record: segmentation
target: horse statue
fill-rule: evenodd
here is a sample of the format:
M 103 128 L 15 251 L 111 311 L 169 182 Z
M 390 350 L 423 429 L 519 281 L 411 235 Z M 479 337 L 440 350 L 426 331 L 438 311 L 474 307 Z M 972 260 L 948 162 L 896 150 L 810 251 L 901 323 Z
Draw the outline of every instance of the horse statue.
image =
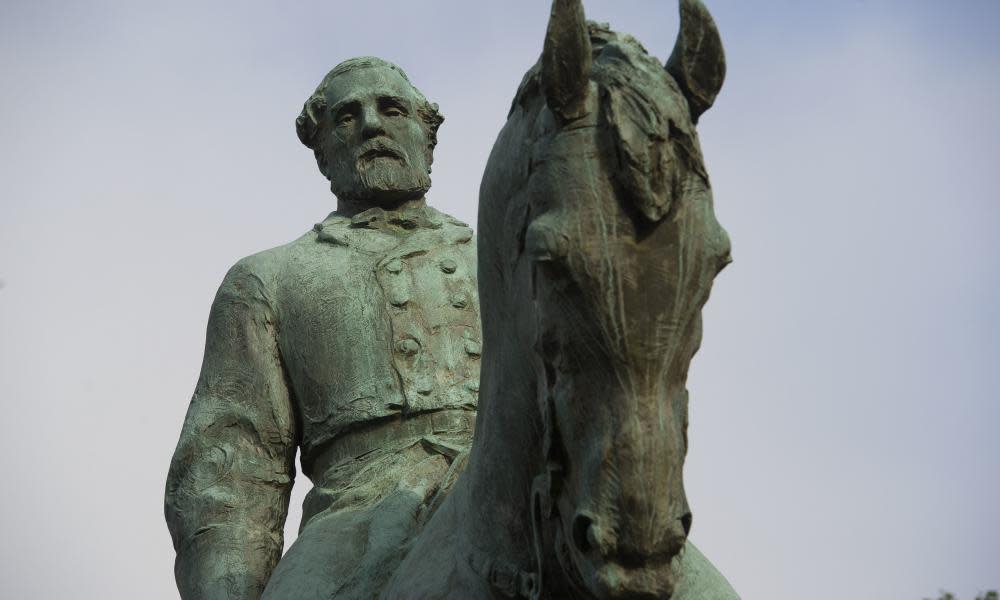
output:
M 680 0 L 681 25 L 674 51 L 664 67 L 633 38 L 586 20 L 580 0 L 554 0 L 541 58 L 525 75 L 488 161 L 480 189 L 478 254 L 483 340 L 480 403 L 474 440 L 455 488 L 431 518 L 382 593 L 384 599 L 469 600 L 502 598 L 689 599 L 737 599 L 727 582 L 687 540 L 692 521 L 681 475 L 687 447 L 687 371 L 702 337 L 701 311 L 717 273 L 731 260 L 729 238 L 714 216 L 711 190 L 695 128 L 699 116 L 712 105 L 725 75 L 724 55 L 716 26 L 700 0 Z

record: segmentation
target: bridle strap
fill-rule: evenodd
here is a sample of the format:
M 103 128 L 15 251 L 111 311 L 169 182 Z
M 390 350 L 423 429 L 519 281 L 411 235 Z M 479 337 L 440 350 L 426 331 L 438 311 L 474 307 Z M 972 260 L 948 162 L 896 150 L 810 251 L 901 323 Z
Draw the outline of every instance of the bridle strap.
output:
M 555 473 L 558 469 L 550 467 L 546 469 L 546 473 L 535 478 L 532 486 L 530 511 L 536 571 L 530 571 L 519 568 L 516 564 L 501 557 L 489 555 L 474 548 L 470 552 L 469 562 L 474 572 L 488 581 L 491 586 L 508 598 L 523 598 L 529 600 L 541 600 L 544 587 L 543 583 L 544 561 L 546 550 L 544 535 L 544 521 L 552 520 L 553 514 L 552 490 Z
M 508 598 L 521 598 L 537 600 L 539 591 L 538 578 L 535 573 L 518 568 L 515 564 L 500 557 L 493 557 L 474 548 L 470 553 L 469 564 L 475 572 L 488 581 L 491 586 Z
M 522 570 L 515 563 L 498 556 L 492 556 L 472 548 L 469 559 L 473 570 L 489 582 L 492 587 L 508 598 L 523 598 L 529 600 L 542 600 L 545 589 L 545 562 L 551 546 L 559 546 L 560 530 L 556 499 L 561 489 L 563 468 L 554 449 L 557 444 L 558 431 L 555 422 L 552 398 L 547 392 L 541 405 L 544 434 L 542 453 L 545 459 L 545 471 L 535 477 L 532 483 L 530 502 L 530 519 L 532 530 L 532 542 L 535 559 L 535 571 Z M 578 574 L 571 564 L 567 565 L 569 558 L 561 556 L 566 549 L 555 548 L 557 562 L 566 579 L 564 585 L 568 584 L 574 593 L 572 597 L 590 597 L 583 590 Z M 546 539 L 546 531 L 551 531 L 553 522 L 557 531 L 555 538 Z

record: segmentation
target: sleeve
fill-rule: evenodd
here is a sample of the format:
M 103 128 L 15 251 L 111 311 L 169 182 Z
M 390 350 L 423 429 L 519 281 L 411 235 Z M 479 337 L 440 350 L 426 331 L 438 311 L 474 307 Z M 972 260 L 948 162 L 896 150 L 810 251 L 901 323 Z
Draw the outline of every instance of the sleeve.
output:
M 288 385 L 277 346 L 275 317 L 263 282 L 243 260 L 229 271 L 215 298 L 209 318 L 205 354 L 200 375 L 169 470 L 165 498 L 165 515 L 176 552 L 175 576 L 182 599 L 258 599 L 282 553 L 283 528 L 295 473 L 296 427 Z

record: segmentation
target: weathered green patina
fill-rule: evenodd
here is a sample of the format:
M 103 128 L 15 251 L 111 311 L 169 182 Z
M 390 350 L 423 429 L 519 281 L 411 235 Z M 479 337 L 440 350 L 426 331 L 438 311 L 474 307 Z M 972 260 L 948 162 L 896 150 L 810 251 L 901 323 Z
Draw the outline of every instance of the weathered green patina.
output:
M 730 260 L 730 242 L 714 215 L 712 193 L 694 124 L 721 90 L 725 66 L 718 30 L 699 0 L 681 0 L 681 28 L 672 57 L 664 64 L 651 57 L 635 39 L 586 20 L 580 0 L 555 0 L 541 58 L 525 75 L 488 161 L 480 189 L 478 254 L 484 341 L 479 417 L 467 468 L 444 504 L 437 510 L 381 597 L 387 600 L 480 600 L 500 598 L 734 600 L 735 591 L 687 538 L 693 520 L 681 476 L 687 447 L 688 366 L 701 341 L 701 311 L 717 274 Z
M 490 600 L 502 598 L 734 600 L 739 597 L 687 537 L 693 522 L 681 477 L 687 446 L 687 369 L 701 341 L 701 311 L 717 274 L 730 262 L 730 240 L 717 220 L 695 125 L 721 89 L 726 67 L 718 31 L 701 1 L 681 0 L 681 32 L 666 65 L 652 58 L 635 39 L 586 20 L 580 0 L 555 0 L 541 58 L 525 75 L 486 168 L 480 192 L 478 259 L 473 254 L 471 229 L 423 204 L 440 115 L 393 65 L 366 57 L 336 67 L 306 103 L 296 128 L 338 197 L 338 211 L 293 243 L 243 259 L 227 275 L 211 312 L 205 361 L 167 483 L 167 517 L 178 553 L 177 578 L 183 598 Z M 295 448 L 314 487 L 307 497 L 299 538 L 279 563 Z M 482 295 L 482 339 L 477 298 L 477 264 Z M 477 415 L 480 360 L 483 390 Z
M 226 275 L 210 313 L 204 362 L 167 481 L 166 514 L 177 552 L 176 579 L 183 598 L 259 598 L 269 582 L 267 597 L 286 598 L 372 597 L 402 555 L 405 545 L 454 479 L 456 459 L 470 444 L 478 392 L 480 335 L 473 233 L 466 225 L 424 204 L 440 115 L 394 65 L 364 57 L 340 64 L 324 79 L 296 122 L 299 136 L 312 149 L 338 200 L 338 209 L 296 241 L 240 260 Z M 282 536 L 298 447 L 304 472 L 314 484 L 306 499 L 299 538 L 281 562 Z

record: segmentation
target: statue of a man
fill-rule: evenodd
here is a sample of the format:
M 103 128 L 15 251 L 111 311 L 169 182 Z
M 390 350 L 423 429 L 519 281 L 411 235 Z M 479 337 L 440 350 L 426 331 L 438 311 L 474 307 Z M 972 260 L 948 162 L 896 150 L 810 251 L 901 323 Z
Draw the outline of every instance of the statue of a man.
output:
M 165 513 L 177 553 L 175 576 L 182 598 L 372 598 L 457 475 L 471 439 L 478 393 L 480 338 L 473 232 L 464 224 L 425 205 L 437 129 L 444 119 L 397 66 L 374 57 L 348 59 L 326 75 L 295 121 L 300 140 L 312 150 L 337 199 L 337 209 L 297 241 L 241 259 L 226 275 L 211 308 L 203 366 L 167 479 Z M 282 559 L 283 533 L 298 447 L 303 471 L 315 485 L 306 497 L 299 538 Z

